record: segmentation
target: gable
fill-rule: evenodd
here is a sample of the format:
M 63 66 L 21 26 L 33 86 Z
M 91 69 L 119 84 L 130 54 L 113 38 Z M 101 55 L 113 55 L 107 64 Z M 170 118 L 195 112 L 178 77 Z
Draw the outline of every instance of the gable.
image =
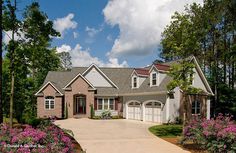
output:
M 92 87 L 90 88 L 95 90 L 94 86 L 85 78 L 79 73 L 79 74 L 70 81 L 63 89 L 65 89 L 69 87 L 75 82 L 76 82 L 76 79 L 77 81 L 80 77 L 84 82 L 86 82 L 87 85 L 88 83 L 89 87 Z
M 196 69 L 195 67 L 193 71 L 194 71 L 193 83 L 193 87 L 200 88 L 205 91 L 208 92 L 205 85 L 204 84 L 200 76 L 198 71 Z
M 50 82 L 48 82 L 43 86 L 41 87 L 37 93 L 35 93 L 35 97 L 36 96 L 40 95 L 41 92 L 45 93 L 43 92 L 48 93 L 54 93 L 52 92 L 56 93 L 60 93 L 58 94 L 63 95 L 63 93 L 58 90 L 54 84 L 53 86 L 53 83 L 49 81 Z
M 193 55 L 192 59 L 193 61 L 196 66 L 196 68 L 194 70 L 195 74 L 194 74 L 195 76 L 194 77 L 193 86 L 199 88 L 203 89 L 205 91 L 211 95 L 214 95 L 208 82 L 199 65 L 195 57 Z
M 111 83 L 106 79 L 93 67 L 84 77 L 92 84 L 94 85 L 92 86 L 99 87 L 112 87 Z
M 93 65 L 90 66 L 83 74 L 84 77 L 95 87 L 112 87 L 119 88 L 112 82 L 113 81 L 109 79 L 97 66 L 93 64 Z

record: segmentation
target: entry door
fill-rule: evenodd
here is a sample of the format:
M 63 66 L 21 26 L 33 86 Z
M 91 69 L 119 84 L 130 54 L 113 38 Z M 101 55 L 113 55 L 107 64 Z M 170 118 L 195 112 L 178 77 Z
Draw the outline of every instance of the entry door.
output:
M 77 96 L 75 98 L 75 114 L 86 114 L 86 100 L 85 96 L 81 95 Z

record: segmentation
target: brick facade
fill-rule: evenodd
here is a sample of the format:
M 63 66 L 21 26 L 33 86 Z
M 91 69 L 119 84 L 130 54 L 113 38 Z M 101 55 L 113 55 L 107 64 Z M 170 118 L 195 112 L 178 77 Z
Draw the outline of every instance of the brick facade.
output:
M 43 96 L 37 97 L 37 117 L 42 118 L 46 118 L 50 116 L 55 116 L 59 118 L 62 118 L 62 113 L 63 101 L 63 97 L 56 97 L 56 94 L 57 92 L 49 83 L 42 92 L 43 94 Z M 45 107 L 45 97 L 47 97 L 48 96 L 53 96 L 54 98 L 54 109 L 50 110 L 46 110 Z
M 74 99 L 74 95 L 85 95 L 86 97 L 86 114 L 83 116 L 88 117 L 89 117 L 90 113 L 90 104 L 93 104 L 94 102 L 94 92 L 93 90 L 89 90 L 90 87 L 85 80 L 80 77 L 78 77 L 71 85 L 71 90 L 69 91 L 65 91 L 65 103 L 67 103 L 68 113 L 68 117 L 70 118 L 74 116 L 74 105 L 73 107 Z

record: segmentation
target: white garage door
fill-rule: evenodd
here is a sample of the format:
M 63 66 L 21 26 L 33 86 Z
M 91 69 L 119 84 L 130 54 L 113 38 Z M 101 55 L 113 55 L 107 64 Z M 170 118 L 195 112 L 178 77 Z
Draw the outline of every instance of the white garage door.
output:
M 141 120 L 141 107 L 140 103 L 136 102 L 132 102 L 128 104 L 128 119 Z
M 157 102 L 150 102 L 146 104 L 145 107 L 145 121 L 150 122 L 155 122 L 160 123 L 161 121 L 161 104 Z

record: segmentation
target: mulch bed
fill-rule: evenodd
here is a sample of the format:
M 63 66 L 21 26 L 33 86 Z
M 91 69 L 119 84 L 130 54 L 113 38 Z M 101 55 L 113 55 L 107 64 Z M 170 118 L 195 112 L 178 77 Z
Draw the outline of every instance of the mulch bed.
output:
M 173 144 L 178 146 L 184 149 L 185 150 L 187 150 L 191 152 L 192 153 L 207 153 L 207 151 L 201 148 L 200 147 L 199 145 L 188 143 L 190 144 L 185 144 L 183 145 L 179 144 L 179 142 L 178 137 L 168 138 L 163 138 L 162 136 L 162 139 Z

